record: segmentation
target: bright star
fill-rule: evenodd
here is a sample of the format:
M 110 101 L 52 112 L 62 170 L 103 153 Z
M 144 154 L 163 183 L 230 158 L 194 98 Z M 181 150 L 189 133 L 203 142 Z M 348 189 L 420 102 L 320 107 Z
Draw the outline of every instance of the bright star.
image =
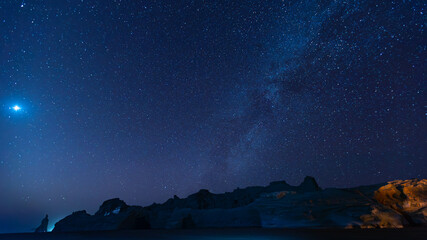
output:
M 20 109 L 22 108 L 17 105 L 16 105 L 11 108 L 15 111 L 17 111 L 22 110 Z

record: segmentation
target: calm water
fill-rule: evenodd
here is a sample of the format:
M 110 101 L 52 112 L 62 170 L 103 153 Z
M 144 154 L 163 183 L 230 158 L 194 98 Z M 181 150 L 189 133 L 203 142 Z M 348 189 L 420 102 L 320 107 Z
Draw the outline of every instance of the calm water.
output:
M 166 240 L 229 240 L 295 240 L 318 239 L 373 239 L 388 239 L 386 240 L 397 239 L 416 240 L 418 239 L 423 240 L 427 239 L 427 228 L 413 228 L 411 229 L 384 229 L 362 230 L 294 230 L 272 229 L 227 229 L 167 230 L 149 230 L 127 231 L 101 232 L 65 233 L 25 234 L 6 234 L 0 235 L 0 240 L 83 240 L 87 239 L 104 240 L 134 240 L 138 239 L 151 240 L 157 239 Z

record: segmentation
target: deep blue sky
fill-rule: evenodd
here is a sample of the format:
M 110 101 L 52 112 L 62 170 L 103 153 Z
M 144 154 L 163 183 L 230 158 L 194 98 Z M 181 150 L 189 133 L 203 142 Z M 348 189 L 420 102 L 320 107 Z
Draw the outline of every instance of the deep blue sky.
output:
M 144 205 L 164 201 L 175 194 L 183 198 L 201 188 L 222 192 L 250 185 L 263 185 L 278 179 L 297 185 L 307 175 L 313 175 L 323 187 L 344 187 L 382 182 L 398 178 L 426 177 L 426 153 L 426 45 L 424 1 L 333 1 L 329 0 L 275 1 L 204 1 L 36 0 L 1 0 L 0 9 L 0 232 L 30 231 L 38 225 L 46 212 L 54 222 L 76 210 L 87 209 L 91 214 L 108 198 L 119 197 L 131 204 Z M 11 109 L 15 104 L 23 108 L 18 111 Z

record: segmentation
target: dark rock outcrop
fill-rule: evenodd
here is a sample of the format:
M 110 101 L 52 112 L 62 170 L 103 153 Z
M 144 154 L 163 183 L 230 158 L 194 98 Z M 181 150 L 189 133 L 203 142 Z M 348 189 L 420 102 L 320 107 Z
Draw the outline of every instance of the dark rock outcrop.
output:
M 84 210 L 80 211 L 77 211 L 68 216 L 56 223 L 53 232 L 62 232 L 79 231 L 77 230 L 78 228 L 80 231 L 91 230 L 88 225 L 92 223 L 91 215 L 90 215 Z
M 97 216 L 107 216 L 113 214 L 117 214 L 123 211 L 126 211 L 129 206 L 123 201 L 118 198 L 114 198 L 106 201 L 101 205 L 99 209 L 95 214 Z
M 118 199 L 113 199 L 106 201 L 94 215 L 90 215 L 84 211 L 75 212 L 56 223 L 53 232 L 90 231 L 128 229 L 143 229 L 150 228 L 145 212 L 142 207 L 136 206 L 128 206 L 122 201 Z M 120 203 L 120 205 L 116 205 L 116 203 Z
M 193 219 L 192 218 L 191 214 L 188 214 L 187 216 L 182 219 L 181 228 L 184 229 L 188 229 L 195 228 L 196 225 L 195 224 Z
M 38 233 L 43 232 L 47 232 L 48 223 L 49 221 L 47 213 L 46 215 L 42 220 L 40 226 L 36 228 L 35 232 Z
M 306 176 L 304 179 L 303 183 L 300 184 L 299 188 L 303 191 L 320 191 L 321 189 L 314 178 L 310 176 Z

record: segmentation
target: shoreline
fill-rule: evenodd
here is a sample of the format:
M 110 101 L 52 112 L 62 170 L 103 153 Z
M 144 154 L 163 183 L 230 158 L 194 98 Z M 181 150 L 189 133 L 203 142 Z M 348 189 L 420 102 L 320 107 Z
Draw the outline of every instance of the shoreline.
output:
M 264 239 L 287 239 L 291 240 L 316 239 L 388 239 L 400 239 L 404 238 L 413 239 L 424 239 L 427 234 L 427 228 L 423 227 L 412 227 L 400 229 L 306 229 L 299 228 L 287 229 L 246 228 L 207 229 L 159 229 L 137 230 L 107 231 L 73 232 L 63 233 L 57 233 L 53 232 L 43 233 L 14 233 L 0 234 L 0 240 L 38 240 L 44 239 L 49 240 L 64 239 L 68 240 L 87 239 L 120 239 L 125 240 L 144 239 L 148 240 L 155 239 L 185 239 L 192 240 L 201 239 L 199 240 L 207 239 L 211 240 L 220 239 L 234 240 L 249 239 L 257 240 Z

